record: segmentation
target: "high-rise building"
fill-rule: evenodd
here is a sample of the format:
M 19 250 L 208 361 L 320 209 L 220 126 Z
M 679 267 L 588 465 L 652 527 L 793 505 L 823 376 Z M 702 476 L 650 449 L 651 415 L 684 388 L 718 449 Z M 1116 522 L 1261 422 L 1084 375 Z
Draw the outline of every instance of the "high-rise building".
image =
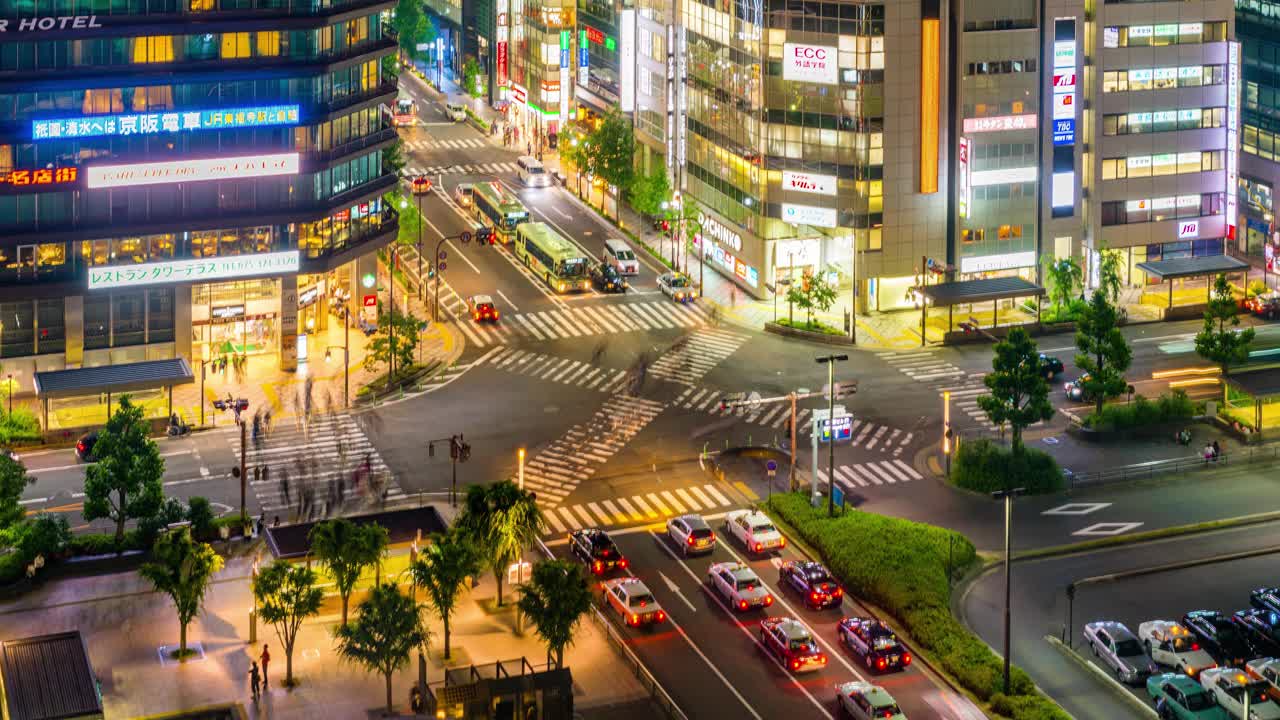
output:
M 574 80 L 571 59 L 573 52 L 573 38 L 576 28 L 574 0 L 498 0 L 510 3 L 510 32 L 508 105 L 506 119 L 518 133 L 518 145 L 524 145 L 536 155 L 553 147 L 564 123 L 569 121 L 572 108 L 572 87 Z
M 121 0 L 100 12 L 76 11 L 60 0 L 15 0 L 0 13 L 0 356 L 24 392 L 32 390 L 32 371 L 110 364 L 179 356 L 194 361 L 233 352 L 277 358 L 280 368 L 293 369 L 308 353 L 307 334 L 327 327 L 347 300 L 360 297 L 364 276 L 373 277 L 375 250 L 396 236 L 398 215 L 385 196 L 397 183 L 383 156 L 396 137 L 379 107 L 394 100 L 397 90 L 383 63 L 396 47 L 379 14 L 394 4 L 389 0 Z
M 1238 0 L 1235 8 L 1236 34 L 1241 46 L 1241 131 L 1240 202 L 1245 250 L 1249 255 L 1265 259 L 1269 270 L 1274 271 L 1274 255 L 1280 244 L 1275 221 L 1274 192 L 1280 184 L 1280 51 L 1280 3 L 1275 0 Z

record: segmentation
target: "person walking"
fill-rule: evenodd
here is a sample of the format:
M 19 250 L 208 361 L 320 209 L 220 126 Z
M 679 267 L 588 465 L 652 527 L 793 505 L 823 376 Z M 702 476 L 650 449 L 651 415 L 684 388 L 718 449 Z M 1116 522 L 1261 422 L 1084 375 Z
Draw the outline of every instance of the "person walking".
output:
M 261 677 L 263 690 L 267 688 L 269 682 L 268 667 L 270 659 L 269 646 L 264 642 L 260 658 L 262 673 Z
M 252 698 L 255 702 L 259 700 L 260 694 L 260 688 L 261 678 L 258 665 L 256 661 L 253 661 L 250 672 L 249 672 L 251 687 Z

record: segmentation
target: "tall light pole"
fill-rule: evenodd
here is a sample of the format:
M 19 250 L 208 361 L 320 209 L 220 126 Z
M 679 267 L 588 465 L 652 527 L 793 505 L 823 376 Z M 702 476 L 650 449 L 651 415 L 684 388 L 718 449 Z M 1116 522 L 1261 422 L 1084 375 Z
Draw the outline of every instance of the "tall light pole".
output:
M 834 408 L 837 391 L 834 379 L 835 362 L 848 361 L 848 355 L 842 354 L 840 355 L 829 355 L 817 358 L 816 363 L 827 365 L 829 378 L 828 389 L 829 408 L 827 421 L 829 438 L 828 443 L 829 454 L 828 461 L 828 517 L 834 517 L 834 455 L 835 437 Z
M 518 449 L 518 482 L 519 488 L 522 492 L 524 489 L 524 473 L 526 450 L 522 447 Z
M 419 287 L 419 301 L 424 300 L 424 285 L 422 275 L 422 252 L 424 215 L 422 209 L 422 198 L 431 191 L 432 185 L 431 181 L 426 175 L 419 175 L 412 181 L 412 190 L 417 200 L 417 207 L 419 214 L 417 222 L 418 226 L 418 237 L 416 246 L 418 258 L 418 271 L 417 275 Z
M 951 443 L 952 435 L 950 421 L 951 391 L 943 391 L 943 416 L 944 422 L 943 445 L 943 449 L 946 467 L 946 474 L 949 478 L 950 472 L 952 448 Z
M 1013 499 L 1025 492 L 1025 488 L 1020 487 L 997 491 L 992 493 L 993 499 L 1003 499 L 1005 508 L 1004 555 L 1005 585 L 1005 597 L 1003 622 L 1004 636 L 1003 655 L 1004 659 L 1003 676 L 1003 691 L 1008 695 L 1010 688 L 1010 636 L 1011 618 L 1010 614 L 1011 572 L 1010 558 L 1011 548 L 1011 516 Z

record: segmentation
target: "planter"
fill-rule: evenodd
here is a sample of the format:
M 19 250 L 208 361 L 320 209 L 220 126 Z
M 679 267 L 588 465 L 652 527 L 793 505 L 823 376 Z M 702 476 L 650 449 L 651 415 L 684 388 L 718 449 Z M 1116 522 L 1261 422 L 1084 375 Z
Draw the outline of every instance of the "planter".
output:
M 1154 438 L 1172 438 L 1175 433 L 1192 423 L 1204 422 L 1206 418 L 1187 418 L 1183 420 L 1129 428 L 1115 429 L 1097 429 L 1087 428 L 1073 421 L 1068 427 L 1068 433 L 1084 441 L 1099 444 L 1111 444 L 1135 440 L 1148 440 Z
M 766 332 L 786 337 L 796 338 L 827 345 L 851 346 L 855 343 L 847 336 L 843 335 L 831 335 L 823 333 L 793 328 L 771 322 L 766 322 L 764 328 Z

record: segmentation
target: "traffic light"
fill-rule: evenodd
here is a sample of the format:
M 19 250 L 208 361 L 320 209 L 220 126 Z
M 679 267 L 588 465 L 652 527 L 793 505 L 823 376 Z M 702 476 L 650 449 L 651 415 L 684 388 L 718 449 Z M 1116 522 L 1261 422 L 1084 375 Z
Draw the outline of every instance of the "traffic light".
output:
M 484 226 L 480 226 L 476 231 L 475 235 L 478 243 L 492 245 L 494 244 L 494 234 L 491 228 Z
M 662 230 L 665 232 L 670 232 L 670 222 L 664 219 L 661 223 Z
M 468 443 L 460 442 L 459 445 L 459 462 L 467 462 L 471 455 L 471 447 Z

